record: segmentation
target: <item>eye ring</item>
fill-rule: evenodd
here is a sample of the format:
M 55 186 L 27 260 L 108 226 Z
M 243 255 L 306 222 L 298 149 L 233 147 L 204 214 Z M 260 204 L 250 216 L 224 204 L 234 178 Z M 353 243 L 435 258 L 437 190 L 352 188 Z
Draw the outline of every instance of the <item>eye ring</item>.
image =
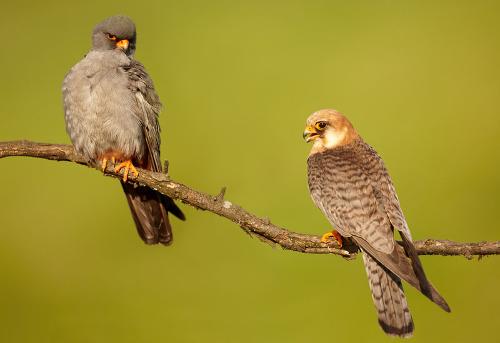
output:
M 109 33 L 106 34 L 106 35 L 109 40 L 111 40 L 116 41 L 117 39 L 117 37 L 116 36 Z
M 325 129 L 327 126 L 327 122 L 323 121 L 322 121 L 315 123 L 315 128 L 320 131 Z

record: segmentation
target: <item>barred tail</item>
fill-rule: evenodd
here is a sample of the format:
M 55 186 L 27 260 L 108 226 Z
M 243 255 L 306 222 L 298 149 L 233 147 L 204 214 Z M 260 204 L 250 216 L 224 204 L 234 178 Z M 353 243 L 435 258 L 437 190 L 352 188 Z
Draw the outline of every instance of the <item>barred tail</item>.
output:
M 382 328 L 388 335 L 402 337 L 411 337 L 414 329 L 414 325 L 402 287 L 401 279 L 383 266 L 367 253 L 363 250 L 363 259 L 368 278 L 374 304 L 377 310 L 379 323 Z

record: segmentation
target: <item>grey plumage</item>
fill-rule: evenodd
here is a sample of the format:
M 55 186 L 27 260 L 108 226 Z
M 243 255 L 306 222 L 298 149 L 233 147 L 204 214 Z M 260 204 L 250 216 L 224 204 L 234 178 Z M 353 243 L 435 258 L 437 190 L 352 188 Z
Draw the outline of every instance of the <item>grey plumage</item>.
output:
M 308 140 L 315 140 L 315 145 L 308 159 L 308 180 L 310 192 L 314 202 L 322 211 L 336 230 L 344 237 L 349 237 L 361 248 L 374 303 L 377 309 L 380 324 L 386 333 L 407 338 L 412 334 L 414 326 L 403 291 L 400 278 L 405 280 L 446 311 L 450 310 L 445 300 L 428 281 L 412 242 L 412 238 L 392 182 L 381 158 L 355 131 L 351 124 L 338 112 L 331 110 L 322 110 L 312 115 L 308 120 Z M 394 228 L 399 232 L 403 241 L 403 248 L 396 243 L 394 237 Z M 324 129 L 318 126 L 315 130 L 313 125 L 322 121 L 326 123 Z
M 136 37 L 135 26 L 129 18 L 124 16 L 115 16 L 105 20 L 95 27 L 92 35 L 93 49 L 68 72 L 63 83 L 63 96 L 67 131 L 77 152 L 96 165 L 101 160 L 115 158 L 119 161 L 131 160 L 134 165 L 161 173 L 160 148 L 160 129 L 158 118 L 161 107 L 161 103 L 154 89 L 153 83 L 142 64 L 133 58 Z M 123 187 L 140 236 L 148 244 L 162 243 L 167 245 L 172 239 L 171 227 L 168 218 L 168 210 L 183 220 L 184 216 L 171 199 L 146 188 L 123 183 Z

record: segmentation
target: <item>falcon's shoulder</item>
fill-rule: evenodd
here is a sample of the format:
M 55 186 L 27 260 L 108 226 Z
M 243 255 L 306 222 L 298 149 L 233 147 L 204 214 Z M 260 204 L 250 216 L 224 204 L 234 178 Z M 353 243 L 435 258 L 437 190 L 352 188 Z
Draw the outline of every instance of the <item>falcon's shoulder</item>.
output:
M 363 162 L 362 164 L 365 172 L 371 183 L 373 189 L 378 201 L 382 204 L 393 227 L 402 232 L 411 240 L 411 235 L 403 213 L 400 204 L 394 185 L 383 160 L 373 148 L 368 144 L 361 140 L 358 144 L 359 155 Z
M 130 64 L 124 67 L 124 70 L 127 72 L 129 80 L 129 87 L 133 92 L 138 93 L 144 97 L 144 99 L 149 105 L 156 115 L 160 112 L 162 105 L 158 96 L 155 90 L 153 82 L 151 78 L 147 72 L 143 64 L 136 60 L 130 59 Z
M 136 114 L 143 127 L 144 134 L 148 149 L 149 164 L 154 171 L 161 171 L 160 150 L 160 129 L 158 117 L 162 107 L 159 97 L 154 89 L 154 85 L 143 64 L 136 60 L 131 59 L 129 65 L 122 67 L 128 76 L 129 82 L 128 87 L 135 96 L 137 107 Z

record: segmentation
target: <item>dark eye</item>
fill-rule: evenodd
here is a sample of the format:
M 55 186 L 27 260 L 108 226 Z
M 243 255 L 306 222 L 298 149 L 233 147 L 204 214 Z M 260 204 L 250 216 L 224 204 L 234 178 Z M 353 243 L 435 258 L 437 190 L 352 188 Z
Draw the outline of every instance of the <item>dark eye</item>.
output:
M 326 128 L 327 124 L 326 122 L 322 121 L 318 122 L 315 125 L 316 129 L 320 130 L 324 130 Z
M 108 39 L 115 41 L 117 40 L 117 37 L 114 35 L 108 33 L 106 34 Z

